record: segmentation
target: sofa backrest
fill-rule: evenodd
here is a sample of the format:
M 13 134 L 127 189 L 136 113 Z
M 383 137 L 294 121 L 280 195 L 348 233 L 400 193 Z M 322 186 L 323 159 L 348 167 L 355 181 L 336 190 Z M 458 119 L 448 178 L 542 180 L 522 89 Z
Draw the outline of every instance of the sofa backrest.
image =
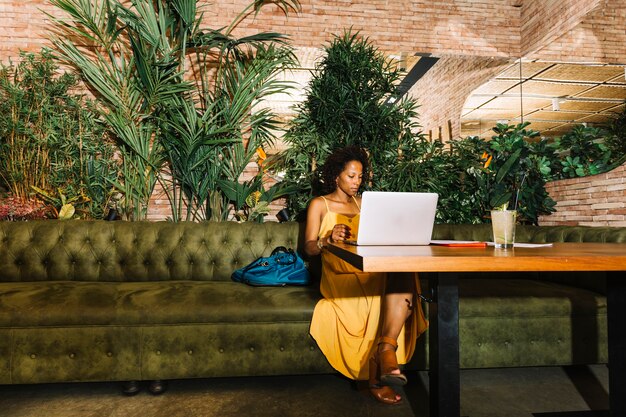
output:
M 65 280 L 80 281 L 145 281 L 178 280 L 228 281 L 233 270 L 246 265 L 260 256 L 268 256 L 277 245 L 298 249 L 301 225 L 295 222 L 279 223 L 274 222 L 260 223 L 212 222 L 196 223 L 101 221 L 73 220 L 69 221 L 46 220 L 25 222 L 0 222 L 0 282 Z
M 281 223 L 271 222 L 262 223 L 210 222 L 196 223 L 100 221 L 75 220 L 71 221 L 44 220 L 24 222 L 0 222 L 0 282 L 68 280 L 79 281 L 147 281 L 176 280 L 229 281 L 233 270 L 246 265 L 260 256 L 268 256 L 277 245 L 296 249 L 302 247 L 304 225 L 294 222 Z M 517 241 L 538 243 L 549 242 L 626 242 L 626 228 L 550 226 L 517 226 Z M 440 224 L 434 226 L 433 239 L 480 240 L 491 240 L 491 224 L 459 225 Z M 599 289 L 597 279 L 591 280 L 583 276 L 579 285 Z M 569 273 L 561 279 L 572 283 L 572 277 Z M 553 280 L 561 280 L 554 273 Z
M 516 242 L 543 243 L 566 242 L 591 242 L 626 243 L 626 227 L 600 227 L 578 226 L 540 226 L 518 225 L 516 228 Z M 448 240 L 470 240 L 491 241 L 493 240 L 491 224 L 472 224 L 464 225 L 442 224 L 438 224 L 434 226 L 433 239 Z

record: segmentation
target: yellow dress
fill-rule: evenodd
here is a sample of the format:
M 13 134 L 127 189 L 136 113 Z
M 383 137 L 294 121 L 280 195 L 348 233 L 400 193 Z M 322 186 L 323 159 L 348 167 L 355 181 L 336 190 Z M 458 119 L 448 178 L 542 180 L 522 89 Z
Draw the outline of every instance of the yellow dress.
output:
M 327 251 L 322 254 L 322 274 L 320 288 L 323 297 L 315 307 L 310 328 L 310 333 L 333 368 L 349 378 L 357 380 L 366 380 L 368 376 L 368 361 L 377 347 L 375 343 L 379 336 L 381 324 L 381 302 L 385 289 L 387 273 L 364 273 Z M 413 312 L 405 324 L 398 339 L 397 359 L 400 364 L 405 364 L 410 360 L 414 352 L 417 339 L 428 327 L 418 298 L 414 304 Z M 334 225 L 340 223 L 349 225 L 355 239 L 358 230 L 359 214 L 352 217 L 330 211 L 325 199 L 327 212 L 322 221 L 319 234 L 320 239 L 329 235 Z M 420 289 L 418 275 L 414 274 L 415 288 Z

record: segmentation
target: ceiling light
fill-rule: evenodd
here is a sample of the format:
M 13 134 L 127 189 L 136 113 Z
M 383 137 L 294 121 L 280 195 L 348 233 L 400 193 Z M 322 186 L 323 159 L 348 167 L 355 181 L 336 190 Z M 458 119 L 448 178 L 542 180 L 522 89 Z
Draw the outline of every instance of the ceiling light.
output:
M 559 99 L 557 98 L 552 98 L 552 110 L 555 111 L 559 111 L 560 109 Z

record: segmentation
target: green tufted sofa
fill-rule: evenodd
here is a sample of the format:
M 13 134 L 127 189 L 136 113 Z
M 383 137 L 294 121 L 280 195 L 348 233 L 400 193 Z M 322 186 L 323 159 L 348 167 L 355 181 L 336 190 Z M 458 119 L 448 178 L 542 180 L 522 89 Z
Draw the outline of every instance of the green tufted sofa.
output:
M 232 271 L 269 252 L 276 246 L 302 247 L 303 225 L 295 223 L 197 223 L 76 221 L 0 222 L 0 384 L 14 384 L 75 381 L 109 381 L 322 373 L 333 372 L 307 332 L 314 305 L 320 296 L 317 287 L 255 288 L 230 281 Z M 569 273 L 567 277 L 559 274 L 511 274 L 510 280 L 491 280 L 475 274 L 462 279 L 460 290 L 461 366 L 466 367 L 491 367 L 606 362 L 605 302 L 601 274 L 580 274 L 574 277 Z M 626 229 L 567 227 L 518 227 L 519 241 L 626 241 Z M 434 239 L 489 239 L 490 225 L 455 226 L 437 225 L 434 232 Z M 427 365 L 427 344 L 423 337 L 410 367 L 423 370 Z

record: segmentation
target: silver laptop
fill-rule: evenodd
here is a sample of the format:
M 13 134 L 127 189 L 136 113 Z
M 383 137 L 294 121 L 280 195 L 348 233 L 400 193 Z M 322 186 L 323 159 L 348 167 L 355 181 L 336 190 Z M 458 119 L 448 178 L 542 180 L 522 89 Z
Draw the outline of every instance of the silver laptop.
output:
M 356 241 L 346 241 L 346 243 L 361 245 L 428 245 L 431 240 L 438 198 L 437 193 L 391 192 L 367 192 L 363 193 L 362 198 L 359 227 Z

